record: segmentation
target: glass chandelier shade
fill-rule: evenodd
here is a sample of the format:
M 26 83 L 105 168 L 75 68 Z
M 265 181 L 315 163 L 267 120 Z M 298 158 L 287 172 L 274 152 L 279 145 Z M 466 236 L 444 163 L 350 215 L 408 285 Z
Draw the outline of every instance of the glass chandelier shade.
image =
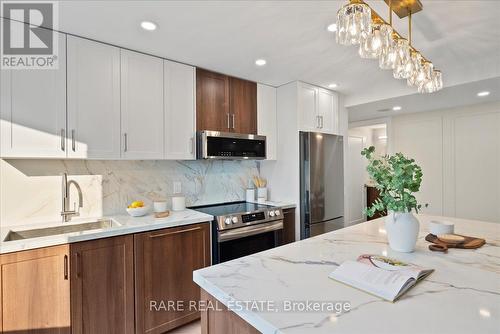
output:
M 418 87 L 418 82 L 423 80 L 423 77 L 418 76 L 422 74 L 423 74 L 422 61 L 423 61 L 422 56 L 419 52 L 413 52 L 411 55 L 412 71 L 411 75 L 407 78 L 407 82 L 408 86 L 414 86 Z
M 434 91 L 438 91 L 442 89 L 443 87 L 443 85 L 442 72 L 438 70 L 434 70 L 433 73 L 433 79 L 434 87 Z
M 423 66 L 423 69 L 422 74 L 423 80 L 419 81 L 418 84 L 418 91 L 421 93 L 431 93 L 435 91 L 434 88 L 434 78 L 433 71 L 434 73 L 433 64 L 430 62 L 425 62 Z
M 355 1 L 351 1 L 351 3 L 347 4 L 340 8 L 337 14 L 337 26 L 336 39 L 337 43 L 344 45 L 358 45 L 363 37 L 365 37 L 371 33 L 371 8 L 367 5 L 363 3 Z
M 412 71 L 411 55 L 410 48 L 408 40 L 404 39 L 398 39 L 395 48 L 395 55 L 393 67 L 393 74 L 394 78 L 399 79 L 407 79 L 411 75 Z
M 380 29 L 382 25 L 374 23 L 372 26 L 371 33 L 362 36 L 360 42 L 359 54 L 362 58 L 373 59 L 377 59 L 381 55 L 382 47 L 382 38 Z
M 381 42 L 381 52 L 379 58 L 379 67 L 382 69 L 393 69 L 396 55 L 396 51 L 395 47 L 396 41 L 394 40 L 392 27 L 386 24 L 382 24 L 380 28 Z

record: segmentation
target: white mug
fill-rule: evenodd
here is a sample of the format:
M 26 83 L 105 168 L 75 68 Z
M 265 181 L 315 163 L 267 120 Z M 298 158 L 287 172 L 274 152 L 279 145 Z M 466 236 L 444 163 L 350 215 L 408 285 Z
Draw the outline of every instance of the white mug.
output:
M 172 197 L 172 210 L 175 211 L 182 211 L 186 209 L 185 204 L 185 197 L 181 196 L 175 196 L 177 197 Z
M 167 210 L 167 202 L 165 201 L 154 201 L 153 204 L 154 212 L 157 213 L 162 212 L 166 212 Z

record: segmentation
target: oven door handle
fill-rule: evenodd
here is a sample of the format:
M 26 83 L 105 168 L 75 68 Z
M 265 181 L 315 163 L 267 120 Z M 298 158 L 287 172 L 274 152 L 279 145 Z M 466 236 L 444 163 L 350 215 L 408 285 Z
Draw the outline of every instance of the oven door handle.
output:
M 244 227 L 226 231 L 219 232 L 218 239 L 218 243 L 222 242 L 236 239 L 245 237 L 278 230 L 283 229 L 283 220 L 278 220 L 272 222 L 251 226 Z

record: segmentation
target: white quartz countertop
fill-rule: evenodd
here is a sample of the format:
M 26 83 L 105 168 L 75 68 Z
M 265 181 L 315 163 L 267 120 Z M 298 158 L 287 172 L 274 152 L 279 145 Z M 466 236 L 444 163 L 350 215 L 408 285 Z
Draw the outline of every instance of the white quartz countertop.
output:
M 399 253 L 391 250 L 387 244 L 383 218 L 364 223 L 196 271 L 193 275 L 194 282 L 227 306 L 262 333 L 480 333 L 499 333 L 500 325 L 500 224 L 418 215 L 421 227 L 416 251 L 412 253 Z M 343 261 L 356 259 L 360 254 L 381 254 L 434 269 L 433 273 L 394 303 L 389 302 L 330 279 L 328 275 Z M 431 252 L 424 238 L 428 231 L 428 222 L 433 219 L 452 221 L 455 225 L 455 233 L 485 238 L 488 244 L 476 250 L 450 249 L 447 253 Z M 307 302 L 349 302 L 351 311 L 338 314 L 333 311 L 283 311 L 286 302 L 290 306 L 290 301 Z M 265 301 L 265 305 L 255 303 Z
M 264 204 L 262 205 L 276 206 L 281 208 L 282 209 L 287 209 L 296 208 L 296 205 L 290 202 L 285 202 L 268 200 L 266 201 L 260 202 L 256 200 L 254 201 L 250 201 L 251 203 Z
M 74 219 L 70 222 L 66 223 L 55 223 L 39 224 L 28 226 L 2 227 L 0 233 L 1 240 L 0 245 L 0 254 L 43 247 L 58 245 L 102 238 L 110 237 L 159 229 L 212 221 L 213 216 L 193 210 L 188 209 L 183 211 L 171 211 L 169 216 L 165 218 L 155 218 L 152 213 L 142 217 L 132 217 L 128 215 L 120 215 L 104 217 L 98 219 L 110 219 L 117 223 L 118 226 L 104 229 L 97 229 L 43 237 L 29 239 L 10 241 L 3 241 L 10 230 L 23 230 L 33 228 L 42 228 L 46 226 L 53 227 L 51 226 L 76 224 L 94 220 L 89 218 L 83 219 Z

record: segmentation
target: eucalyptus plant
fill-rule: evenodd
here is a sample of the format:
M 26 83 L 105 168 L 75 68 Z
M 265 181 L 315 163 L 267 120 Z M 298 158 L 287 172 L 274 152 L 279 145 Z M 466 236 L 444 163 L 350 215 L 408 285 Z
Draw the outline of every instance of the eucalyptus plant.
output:
M 375 147 L 372 146 L 363 150 L 361 154 L 367 158 L 369 162 L 367 169 L 368 174 L 373 181 L 380 194 L 371 207 L 364 209 L 364 213 L 371 218 L 377 211 L 387 213 L 388 211 L 399 212 L 410 212 L 414 209 L 416 213 L 422 208 L 422 204 L 419 204 L 413 194 L 419 191 L 421 185 L 423 173 L 421 167 L 416 164 L 414 159 L 406 158 L 401 152 L 391 156 L 387 155 L 380 157 L 375 156 Z M 428 203 L 423 206 L 427 207 Z

